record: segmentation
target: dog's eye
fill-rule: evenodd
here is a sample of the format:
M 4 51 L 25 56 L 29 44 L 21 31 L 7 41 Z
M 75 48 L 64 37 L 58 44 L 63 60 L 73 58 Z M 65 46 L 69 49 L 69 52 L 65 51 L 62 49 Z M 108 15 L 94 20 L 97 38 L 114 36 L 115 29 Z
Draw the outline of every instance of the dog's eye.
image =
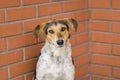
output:
M 63 27 L 61 29 L 62 32 L 66 30 L 65 29 L 67 28 Z
M 54 31 L 53 30 L 49 30 L 49 33 L 54 34 Z

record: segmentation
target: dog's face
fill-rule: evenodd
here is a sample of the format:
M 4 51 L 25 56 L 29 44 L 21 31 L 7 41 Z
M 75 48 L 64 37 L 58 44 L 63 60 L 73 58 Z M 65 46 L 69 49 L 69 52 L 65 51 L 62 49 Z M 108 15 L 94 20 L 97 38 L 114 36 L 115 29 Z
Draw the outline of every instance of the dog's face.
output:
M 60 47 L 64 46 L 67 40 L 70 36 L 69 32 L 69 28 L 72 27 L 76 32 L 77 28 L 77 25 L 78 27 L 77 21 L 73 19 L 63 19 L 61 20 L 55 20 L 44 23 L 41 24 L 36 27 L 34 33 L 35 37 L 38 38 L 41 33 L 45 33 L 46 34 L 46 38 L 48 42 L 57 46 Z
M 59 23 L 54 24 L 53 22 L 53 25 L 49 26 L 49 27 L 46 32 L 47 32 L 47 39 L 49 42 L 54 44 L 55 45 L 60 46 L 64 46 L 65 43 L 69 36 L 69 31 L 66 25 Z

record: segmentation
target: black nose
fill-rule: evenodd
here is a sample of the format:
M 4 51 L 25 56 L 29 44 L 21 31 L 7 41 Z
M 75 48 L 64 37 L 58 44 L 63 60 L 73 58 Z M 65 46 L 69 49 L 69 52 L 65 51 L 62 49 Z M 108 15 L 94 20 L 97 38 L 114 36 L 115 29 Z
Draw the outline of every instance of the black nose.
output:
M 63 45 L 64 41 L 62 40 L 58 40 L 57 43 L 59 45 Z

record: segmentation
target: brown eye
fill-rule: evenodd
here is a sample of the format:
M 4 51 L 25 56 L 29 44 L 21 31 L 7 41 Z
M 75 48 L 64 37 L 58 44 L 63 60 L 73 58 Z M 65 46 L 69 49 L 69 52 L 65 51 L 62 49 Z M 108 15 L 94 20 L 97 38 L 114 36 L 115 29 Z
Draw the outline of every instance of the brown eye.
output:
M 65 31 L 66 28 L 64 27 L 63 26 L 61 30 L 62 32 Z
M 53 30 L 49 30 L 49 33 L 54 34 L 54 31 Z

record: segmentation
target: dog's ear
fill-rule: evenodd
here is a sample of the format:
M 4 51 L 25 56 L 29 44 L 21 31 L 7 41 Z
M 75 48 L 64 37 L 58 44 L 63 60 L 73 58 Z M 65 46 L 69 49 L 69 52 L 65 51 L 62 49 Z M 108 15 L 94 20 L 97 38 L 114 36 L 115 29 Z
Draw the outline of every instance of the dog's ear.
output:
M 76 20 L 72 18 L 67 18 L 63 20 L 66 21 L 69 27 L 73 28 L 75 32 L 76 31 L 77 31 L 78 24 Z
M 34 31 L 34 35 L 36 39 L 38 39 L 40 35 L 40 34 L 44 33 L 45 30 L 44 29 L 46 25 L 46 23 L 42 23 L 42 24 L 36 26 L 35 30 Z

